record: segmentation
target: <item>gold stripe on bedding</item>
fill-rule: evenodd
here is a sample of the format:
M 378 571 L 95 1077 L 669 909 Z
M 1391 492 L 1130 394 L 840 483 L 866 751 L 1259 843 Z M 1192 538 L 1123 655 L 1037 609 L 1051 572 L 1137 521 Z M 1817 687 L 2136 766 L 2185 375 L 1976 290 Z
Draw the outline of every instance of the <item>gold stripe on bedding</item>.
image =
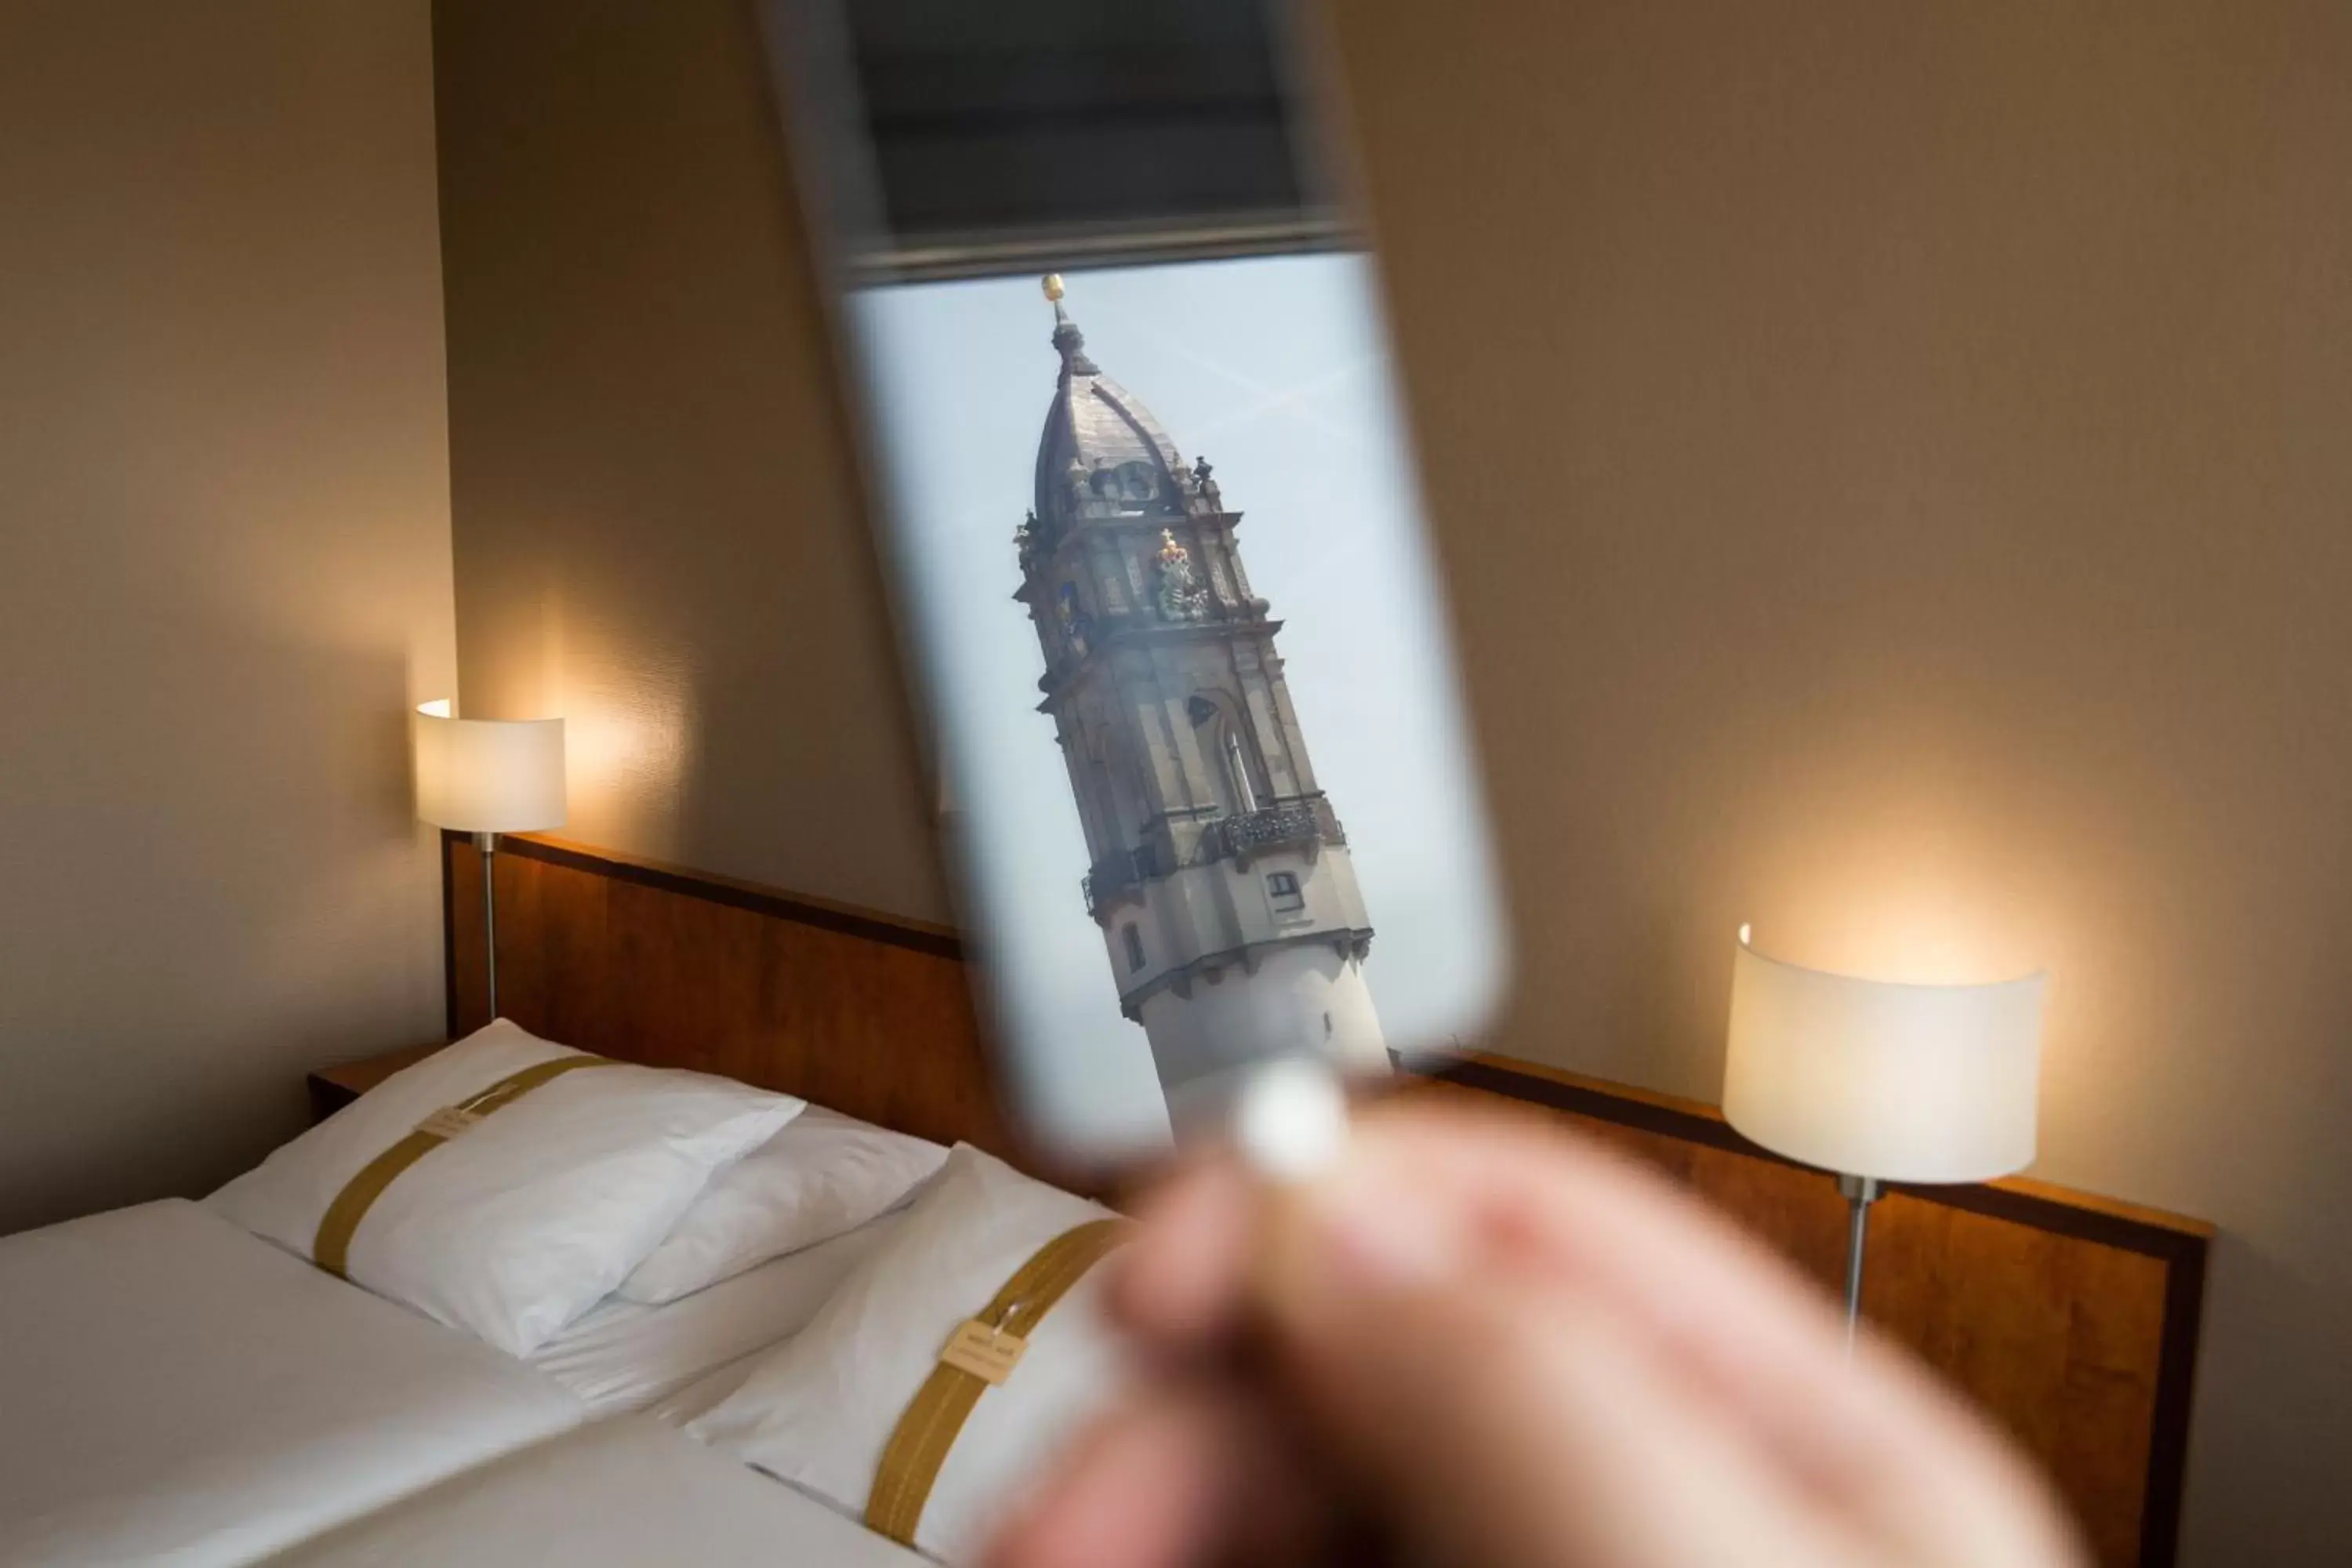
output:
M 578 1054 L 543 1062 L 514 1072 L 457 1104 L 439 1111 L 377 1156 L 350 1180 L 322 1215 L 314 1240 L 312 1258 L 316 1266 L 341 1278 L 347 1277 L 348 1253 L 358 1226 L 376 1200 L 399 1175 L 427 1153 L 479 1120 L 556 1078 L 580 1068 L 614 1064 L 608 1058 Z
M 976 1373 L 943 1361 L 933 1368 L 896 1426 L 883 1455 L 864 1518 L 867 1527 L 909 1547 L 936 1479 L 964 1424 L 991 1382 Z M 974 1322 L 1014 1342 L 1024 1342 L 1056 1302 L 1123 1237 L 1127 1222 L 1108 1217 L 1078 1226 L 1046 1243 L 1009 1279 Z

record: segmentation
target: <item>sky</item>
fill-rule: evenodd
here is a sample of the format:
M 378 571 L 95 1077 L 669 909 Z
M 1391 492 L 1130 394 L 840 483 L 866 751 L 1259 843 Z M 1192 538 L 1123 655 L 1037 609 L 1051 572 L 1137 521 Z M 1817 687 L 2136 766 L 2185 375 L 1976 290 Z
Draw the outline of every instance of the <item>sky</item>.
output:
M 1391 1046 L 1405 1049 L 1476 1032 L 1499 994 L 1507 958 L 1438 584 L 1367 259 L 1349 254 L 1161 265 L 1069 275 L 1065 302 L 1096 364 L 1153 413 L 1185 456 L 1212 461 L 1253 585 L 1286 624 L 1276 641 L 1318 780 L 1344 825 L 1376 937 L 1364 972 Z M 1143 1030 L 1119 1015 L 1116 980 L 1078 890 L 1089 857 L 1050 718 L 1035 711 L 1045 659 L 1024 606 L 1013 534 L 1033 500 L 1034 453 L 1059 367 L 1050 307 L 1032 277 L 891 286 L 852 296 L 853 322 L 865 354 L 900 614 L 925 674 L 964 861 L 962 920 L 977 937 L 1002 1037 L 1016 1043 L 1025 1109 L 1066 1145 L 1102 1148 L 1165 1137 L 1165 1117 Z

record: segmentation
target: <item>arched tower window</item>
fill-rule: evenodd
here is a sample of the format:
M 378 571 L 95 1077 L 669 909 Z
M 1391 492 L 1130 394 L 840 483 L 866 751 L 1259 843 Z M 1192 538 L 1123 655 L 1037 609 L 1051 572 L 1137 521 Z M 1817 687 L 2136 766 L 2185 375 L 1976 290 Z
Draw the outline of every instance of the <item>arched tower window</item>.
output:
M 1218 803 L 1229 816 L 1255 811 L 1267 802 L 1270 792 L 1265 787 L 1263 768 L 1241 710 L 1228 693 L 1202 691 L 1192 698 L 1187 710 L 1198 731 L 1202 757 L 1210 771 Z
M 1238 813 L 1255 812 L 1259 806 L 1241 737 L 1233 725 L 1228 721 L 1220 724 L 1223 766 L 1226 773 L 1234 808 Z

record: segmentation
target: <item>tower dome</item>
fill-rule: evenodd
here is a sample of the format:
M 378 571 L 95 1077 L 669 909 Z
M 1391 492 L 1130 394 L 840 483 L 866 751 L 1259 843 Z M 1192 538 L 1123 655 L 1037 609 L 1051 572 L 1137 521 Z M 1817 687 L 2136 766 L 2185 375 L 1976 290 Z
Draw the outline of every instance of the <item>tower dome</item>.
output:
M 1088 516 L 1183 515 L 1184 468 L 1176 446 L 1147 407 L 1099 369 L 1085 352 L 1085 337 L 1063 307 L 1058 277 L 1047 279 L 1047 296 L 1054 303 L 1055 328 L 1051 340 L 1062 357 L 1057 386 L 1040 437 L 1034 479 L 1034 514 L 1055 532 Z

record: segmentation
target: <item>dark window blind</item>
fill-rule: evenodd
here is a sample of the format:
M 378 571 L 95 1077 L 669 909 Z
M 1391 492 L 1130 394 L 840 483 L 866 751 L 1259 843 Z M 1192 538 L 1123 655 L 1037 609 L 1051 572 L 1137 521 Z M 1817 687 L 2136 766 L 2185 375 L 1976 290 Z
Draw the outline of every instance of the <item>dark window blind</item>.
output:
M 1336 242 L 1336 227 L 1294 84 L 1291 24 L 1286 0 L 841 0 L 829 36 L 835 68 L 847 70 L 832 123 L 865 132 L 853 248 L 866 264 L 898 274 L 990 271 L 1034 264 L 1304 248 Z

